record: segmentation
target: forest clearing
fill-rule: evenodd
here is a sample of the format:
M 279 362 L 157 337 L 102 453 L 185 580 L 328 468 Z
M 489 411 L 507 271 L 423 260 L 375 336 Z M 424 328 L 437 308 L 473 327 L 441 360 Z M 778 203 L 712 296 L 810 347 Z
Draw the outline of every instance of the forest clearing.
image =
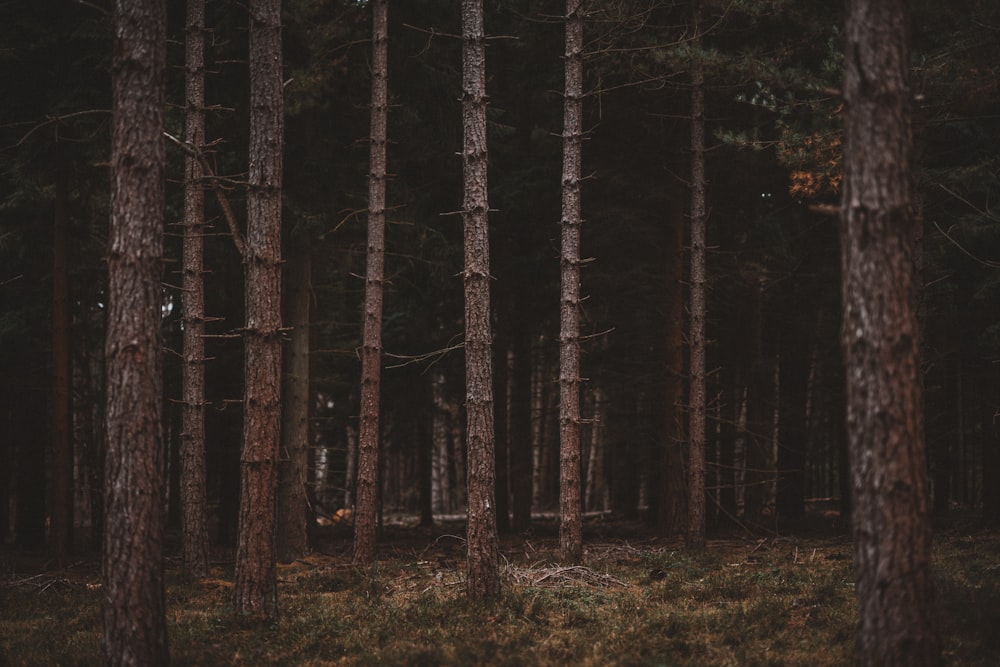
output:
M 502 596 L 494 602 L 470 605 L 464 595 L 464 548 L 461 523 L 442 523 L 430 530 L 400 523 L 386 527 L 381 556 L 373 568 L 352 566 L 348 534 L 322 541 L 318 550 L 279 568 L 280 610 L 278 620 L 264 629 L 242 625 L 231 607 L 232 563 L 214 563 L 209 578 L 199 581 L 185 575 L 176 557 L 167 560 L 167 614 L 173 665 L 698 665 L 846 665 L 852 662 L 856 616 L 850 541 L 845 533 L 803 528 L 802 535 L 709 537 L 705 552 L 692 556 L 678 539 L 656 538 L 635 522 L 591 520 L 585 524 L 585 556 L 581 566 L 558 566 L 555 524 L 536 520 L 534 536 L 503 539 Z M 1 557 L 3 579 L 0 594 L 0 665 L 99 665 L 100 581 L 96 557 L 59 570 L 36 571 L 38 561 L 6 550 Z M 1000 533 L 978 530 L 972 519 L 954 520 L 937 530 L 932 564 L 945 665 L 993 667 L 1000 659 Z

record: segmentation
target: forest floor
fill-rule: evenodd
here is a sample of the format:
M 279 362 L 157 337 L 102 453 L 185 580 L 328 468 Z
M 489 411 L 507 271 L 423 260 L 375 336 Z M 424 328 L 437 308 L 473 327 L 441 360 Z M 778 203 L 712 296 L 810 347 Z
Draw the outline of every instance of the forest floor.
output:
M 245 627 L 231 610 L 232 564 L 221 551 L 208 580 L 187 578 L 173 557 L 167 562 L 167 593 L 171 664 L 186 665 L 851 665 L 855 612 L 851 545 L 848 536 L 820 518 L 781 535 L 712 534 L 704 553 L 688 554 L 679 540 L 656 538 L 641 523 L 590 518 L 585 527 L 585 559 L 581 566 L 567 567 L 557 564 L 558 541 L 554 521 L 538 518 L 530 534 L 501 539 L 503 596 L 491 604 L 469 604 L 464 595 L 464 528 L 460 522 L 441 521 L 433 528 L 419 528 L 407 521 L 386 522 L 377 567 L 353 567 L 349 531 L 325 535 L 311 555 L 278 568 L 280 619 L 267 629 Z M 0 665 L 100 665 L 100 572 L 97 558 L 86 558 L 56 570 L 39 555 L 7 550 L 0 551 Z M 981 530 L 968 517 L 951 517 L 936 526 L 933 570 L 946 665 L 996 665 L 1000 663 L 1000 532 Z

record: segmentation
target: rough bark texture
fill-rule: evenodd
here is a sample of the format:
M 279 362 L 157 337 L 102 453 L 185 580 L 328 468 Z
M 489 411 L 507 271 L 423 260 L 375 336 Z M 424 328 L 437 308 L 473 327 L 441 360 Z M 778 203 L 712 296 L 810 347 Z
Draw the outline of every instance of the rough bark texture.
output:
M 912 150 L 910 98 L 908 79 L 908 9 L 905 0 L 851 0 L 848 4 L 844 96 L 846 107 L 844 192 L 842 206 L 843 345 L 847 376 L 847 421 L 852 487 L 856 577 L 858 601 L 857 658 L 862 665 L 939 665 L 941 657 L 932 604 L 928 510 L 918 351 L 919 330 L 913 299 L 913 265 Z
M 567 563 L 578 563 L 582 557 L 582 515 L 580 495 L 580 349 L 579 330 L 580 308 L 580 235 L 582 223 L 580 188 L 582 165 L 582 97 L 583 93 L 582 70 L 583 23 L 580 0 L 567 0 L 565 23 L 565 63 L 562 193 L 561 249 L 560 350 L 560 558 Z
M 249 621 L 267 622 L 277 616 L 275 533 L 276 492 L 280 433 L 281 323 L 281 198 L 283 127 L 280 0 L 254 0 L 250 6 L 250 158 L 245 273 L 245 381 L 243 446 L 241 461 L 241 493 L 234 589 L 234 608 Z
M 463 200 L 465 323 L 468 520 L 467 537 L 468 561 L 467 593 L 470 599 L 496 598 L 500 593 L 499 560 L 494 497 L 495 491 L 495 466 L 492 379 L 487 175 L 486 74 L 482 0 L 462 0 L 463 74 L 462 110 L 464 139 L 463 154 L 464 196 Z
M 163 124 L 166 12 L 163 0 L 120 1 L 115 6 L 114 23 L 112 146 L 111 151 L 111 220 L 108 251 L 109 288 L 106 341 L 106 395 L 105 524 L 102 567 L 104 633 L 101 645 L 106 665 L 167 665 L 168 659 L 163 568 L 163 446 L 161 423 L 162 354 L 160 324 L 165 152 L 162 137 Z
M 686 545 L 689 549 L 701 550 L 705 544 L 705 423 L 706 416 L 705 393 L 705 234 L 706 221 L 704 138 L 704 67 L 700 55 L 696 53 L 692 63 L 691 144 L 690 320 L 690 375 L 688 505 Z M 696 51 L 701 48 L 700 27 L 700 3 L 696 1 L 694 20 L 694 47 Z
M 309 504 L 307 495 L 310 436 L 310 367 L 311 239 L 306 232 L 293 239 L 290 260 L 286 265 L 285 290 L 286 323 L 291 330 L 284 359 L 282 422 L 282 453 L 279 468 L 277 536 L 277 555 L 281 562 L 291 562 L 305 555 L 308 550 L 308 534 Z
M 203 270 L 204 244 L 204 173 L 198 156 L 189 153 L 185 159 L 184 226 L 182 267 L 183 309 L 182 425 L 180 441 L 182 549 L 184 566 L 194 577 L 205 577 L 208 573 L 208 547 L 205 452 L 205 346 L 204 342 L 205 312 Z M 196 151 L 201 151 L 205 142 L 204 42 L 205 20 L 204 0 L 188 0 L 186 25 L 185 110 L 185 143 Z
M 354 564 L 371 565 L 376 558 L 376 544 L 380 431 L 380 402 L 382 347 L 385 209 L 386 202 L 387 44 L 387 0 L 373 0 L 373 28 L 370 139 L 369 204 L 365 296 L 364 300 L 359 457 L 357 485 L 357 509 L 355 519 Z

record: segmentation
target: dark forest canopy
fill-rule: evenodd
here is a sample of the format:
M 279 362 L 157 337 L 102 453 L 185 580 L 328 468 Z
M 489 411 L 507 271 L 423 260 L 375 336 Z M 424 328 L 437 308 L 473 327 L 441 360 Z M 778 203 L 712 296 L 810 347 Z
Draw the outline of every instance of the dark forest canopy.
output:
M 646 0 L 586 2 L 583 182 L 582 295 L 582 457 L 585 509 L 656 519 L 663 506 L 664 446 L 679 434 L 665 424 L 669 300 L 686 288 L 673 277 L 672 239 L 687 225 L 690 62 L 701 59 L 706 73 L 708 490 L 710 526 L 773 527 L 775 519 L 801 516 L 806 498 L 842 498 L 844 440 L 837 218 L 827 212 L 840 196 L 842 14 L 839 3 L 748 0 L 706 2 L 702 49 L 692 47 L 688 3 Z M 0 531 L 5 541 L 43 544 L 52 496 L 53 288 L 63 270 L 69 278 L 74 511 L 79 543 L 100 516 L 104 320 L 109 199 L 111 20 L 107 3 L 7 3 L 0 11 L 0 374 Z M 1000 171 L 1000 6 L 985 0 L 914 4 L 912 75 L 918 190 L 923 227 L 921 272 L 925 418 L 934 507 L 941 512 L 956 504 L 1000 516 L 997 413 L 1000 408 L 1000 227 L 994 209 Z M 445 514 L 464 510 L 462 309 L 461 151 L 459 14 L 453 3 L 409 0 L 390 7 L 387 219 L 385 272 L 382 470 L 383 510 Z M 306 237 L 312 261 L 310 501 L 328 513 L 352 505 L 357 442 L 368 157 L 370 10 L 365 2 L 288 0 L 283 11 L 285 110 L 283 244 Z M 494 360 L 505 408 L 502 432 L 511 472 L 502 493 L 540 513 L 557 508 L 559 230 L 563 65 L 561 8 L 550 2 L 486 2 Z M 244 318 L 242 264 L 213 194 L 205 243 L 208 483 L 214 542 L 231 545 L 235 537 L 243 375 L 239 330 Z M 210 164 L 242 227 L 245 223 L 249 98 L 245 7 L 227 0 L 207 2 L 207 138 Z M 169 141 L 163 294 L 164 408 L 170 521 L 176 521 L 182 295 L 179 275 L 184 153 Z M 169 3 L 166 132 L 176 138 L 183 133 L 183 3 Z M 52 263 L 60 233 L 70 248 L 66 267 Z

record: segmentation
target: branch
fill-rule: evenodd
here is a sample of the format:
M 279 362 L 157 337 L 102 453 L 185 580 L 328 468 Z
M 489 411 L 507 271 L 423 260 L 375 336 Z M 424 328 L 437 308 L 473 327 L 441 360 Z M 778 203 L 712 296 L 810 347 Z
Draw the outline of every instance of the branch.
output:
M 933 223 L 937 230 L 950 242 L 963 253 L 975 261 L 989 268 L 1000 268 L 1000 262 L 986 260 L 979 258 L 944 231 L 936 221 Z
M 44 121 L 37 124 L 24 135 L 14 146 L 19 147 L 32 135 L 39 130 L 56 123 L 73 118 L 87 115 L 102 114 L 106 114 L 110 115 L 111 111 L 107 109 L 93 109 L 89 110 L 79 111 L 59 116 L 51 117 Z
M 165 132 L 164 136 L 177 145 L 188 155 L 197 159 L 211 182 L 213 191 L 222 210 L 234 242 L 241 257 L 245 260 L 247 256 L 246 242 L 238 226 L 232 209 L 219 184 L 220 179 L 205 158 L 202 152 L 196 147 Z
M 398 355 L 385 352 L 384 356 L 395 359 L 406 360 L 401 363 L 386 366 L 386 368 L 397 368 L 424 361 L 429 359 L 433 359 L 428 368 L 449 352 L 464 348 L 464 341 L 459 343 L 449 343 L 445 348 L 418 355 Z M 458 336 L 452 338 L 453 342 Z

